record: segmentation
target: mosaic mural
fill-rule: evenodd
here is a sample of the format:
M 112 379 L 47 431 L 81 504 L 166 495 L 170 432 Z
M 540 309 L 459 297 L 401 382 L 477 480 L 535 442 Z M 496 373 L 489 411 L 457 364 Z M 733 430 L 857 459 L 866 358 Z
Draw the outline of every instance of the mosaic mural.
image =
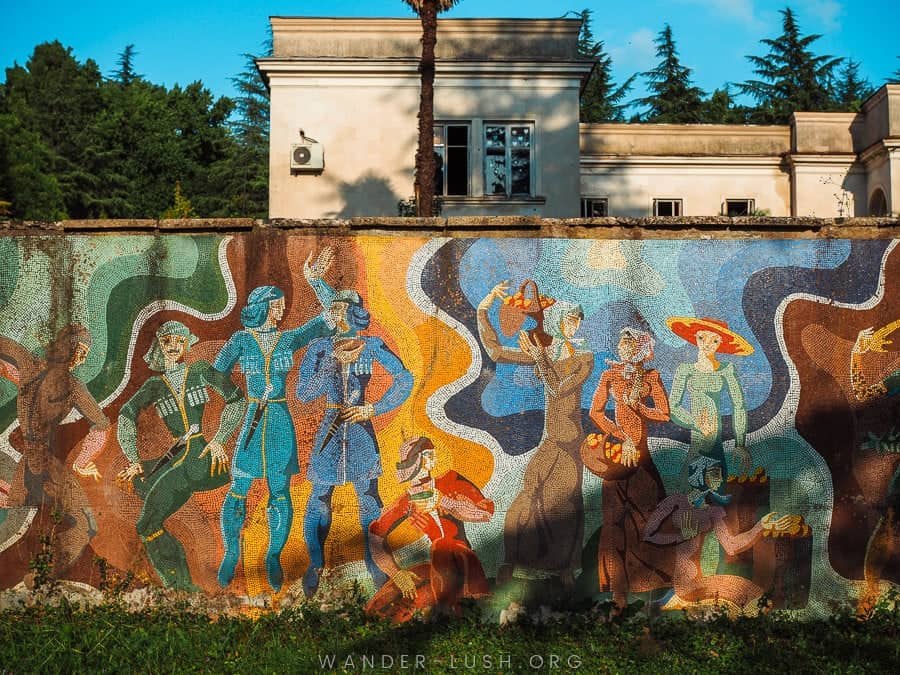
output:
M 40 547 L 48 545 L 57 577 L 97 585 L 99 561 L 144 585 L 246 596 L 320 593 L 336 585 L 357 582 L 371 612 L 398 622 L 429 611 L 458 612 L 468 598 L 498 612 L 514 603 L 575 605 L 601 600 L 618 609 L 637 599 L 662 611 L 720 604 L 734 614 L 773 607 L 817 617 L 847 606 L 866 610 L 900 581 L 900 462 L 900 291 L 900 252 L 892 240 L 619 240 L 383 238 L 323 239 L 265 230 L 237 235 L 0 237 L 0 589 L 23 582 Z

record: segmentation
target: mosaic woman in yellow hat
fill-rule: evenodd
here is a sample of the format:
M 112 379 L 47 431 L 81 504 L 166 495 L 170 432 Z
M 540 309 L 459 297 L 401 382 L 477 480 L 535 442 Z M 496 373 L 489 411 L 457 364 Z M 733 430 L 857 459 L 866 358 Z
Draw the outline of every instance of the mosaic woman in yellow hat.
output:
M 729 328 L 727 323 L 709 318 L 671 317 L 665 322 L 672 332 L 698 348 L 697 362 L 680 364 L 676 370 L 669 397 L 671 421 L 689 430 L 691 439 L 690 461 L 702 456 L 718 460 L 725 466 L 722 430 L 721 395 L 726 389 L 732 402 L 735 443 L 734 457 L 737 468 L 746 473 L 750 470 L 751 456 L 745 445 L 747 426 L 747 414 L 744 397 L 733 363 L 722 363 L 716 357 L 717 353 L 744 356 L 752 354 L 754 349 L 746 339 Z M 690 402 L 684 402 L 687 394 Z

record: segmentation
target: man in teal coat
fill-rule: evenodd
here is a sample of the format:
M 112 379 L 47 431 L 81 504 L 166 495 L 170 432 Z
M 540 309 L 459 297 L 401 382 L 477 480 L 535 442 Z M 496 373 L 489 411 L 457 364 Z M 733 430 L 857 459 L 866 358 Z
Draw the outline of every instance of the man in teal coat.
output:
M 242 330 L 235 333 L 222 348 L 213 364 L 216 369 L 228 375 L 237 363 L 246 378 L 248 406 L 231 466 L 232 482 L 221 511 L 221 526 L 225 552 L 218 574 L 219 583 L 223 588 L 232 581 L 240 550 L 240 533 L 246 517 L 246 497 L 254 480 L 265 478 L 269 487 L 268 518 L 269 542 L 265 562 L 269 584 L 276 592 L 281 589 L 283 578 L 280 555 L 289 534 L 293 518 L 293 508 L 289 494 L 290 478 L 299 472 L 294 426 L 289 412 L 285 391 L 285 380 L 293 365 L 294 354 L 315 338 L 331 335 L 335 327 L 328 309 L 296 329 L 281 331 L 276 327 L 283 317 L 285 306 L 283 290 L 273 286 L 264 286 L 253 289 L 241 314 Z M 304 265 L 304 274 L 318 295 L 322 276 L 330 264 L 332 256 L 330 249 L 325 249 L 314 266 Z

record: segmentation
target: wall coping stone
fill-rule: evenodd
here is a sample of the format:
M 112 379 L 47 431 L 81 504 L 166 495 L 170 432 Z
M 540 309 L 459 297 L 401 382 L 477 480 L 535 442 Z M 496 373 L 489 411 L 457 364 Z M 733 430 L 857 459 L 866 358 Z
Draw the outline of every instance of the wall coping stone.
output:
M 175 220 L 137 219 L 67 220 L 51 222 L 33 221 L 0 221 L 0 235 L 39 235 L 51 233 L 83 234 L 144 233 L 222 233 L 269 229 L 291 231 L 297 234 L 325 236 L 362 236 L 531 237 L 621 239 L 644 239 L 831 238 L 870 239 L 900 238 L 900 217 L 832 218 L 806 217 L 737 217 L 715 216 L 706 217 L 628 218 L 623 217 L 558 219 L 522 216 L 487 217 L 483 216 L 427 218 L 374 217 L 343 219 L 288 219 L 206 218 Z

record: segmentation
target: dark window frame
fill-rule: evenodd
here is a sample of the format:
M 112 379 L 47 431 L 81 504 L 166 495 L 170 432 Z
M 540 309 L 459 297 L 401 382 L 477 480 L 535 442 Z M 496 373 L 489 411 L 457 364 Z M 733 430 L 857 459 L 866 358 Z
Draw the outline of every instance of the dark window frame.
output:
M 482 167 L 484 184 L 484 195 L 490 197 L 518 198 L 535 196 L 536 189 L 535 162 L 535 122 L 531 120 L 510 121 L 506 120 L 492 120 L 484 119 L 481 137 L 483 157 Z M 504 128 L 503 140 L 504 184 L 505 189 L 502 193 L 491 188 L 494 183 L 488 170 L 490 158 L 497 157 L 501 154 L 490 151 L 488 139 L 488 128 Z M 513 190 L 514 166 L 514 156 L 522 157 L 527 154 L 527 165 L 528 183 L 526 191 Z M 528 142 L 527 147 L 515 146 L 512 141 L 515 128 L 525 128 Z
M 683 200 L 680 198 L 653 198 L 653 217 L 679 217 L 683 215 Z M 670 213 L 661 214 L 660 211 L 665 209 L 660 209 L 660 206 L 668 204 L 672 212 Z
M 609 217 L 609 197 L 581 197 L 581 208 L 580 212 L 582 218 Z M 602 214 L 594 214 L 591 207 L 595 204 L 602 204 Z
M 755 210 L 755 199 L 751 198 L 726 198 L 723 207 L 723 215 L 730 217 L 734 217 L 751 216 Z M 744 204 L 746 213 L 732 213 L 732 206 L 736 207 Z
M 470 196 L 472 192 L 471 170 L 472 154 L 472 124 L 469 120 L 451 121 L 437 120 L 434 125 L 435 131 L 441 127 L 440 143 L 438 143 L 437 133 L 434 133 L 434 140 L 433 145 L 437 163 L 435 177 L 436 196 Z M 451 150 L 465 149 L 464 174 L 465 191 L 460 193 L 459 188 L 451 193 L 452 184 L 457 182 L 451 178 L 451 167 L 455 175 L 459 168 L 455 161 L 451 163 L 450 158 Z M 464 128 L 466 132 L 466 144 L 450 143 L 450 135 L 449 128 Z

